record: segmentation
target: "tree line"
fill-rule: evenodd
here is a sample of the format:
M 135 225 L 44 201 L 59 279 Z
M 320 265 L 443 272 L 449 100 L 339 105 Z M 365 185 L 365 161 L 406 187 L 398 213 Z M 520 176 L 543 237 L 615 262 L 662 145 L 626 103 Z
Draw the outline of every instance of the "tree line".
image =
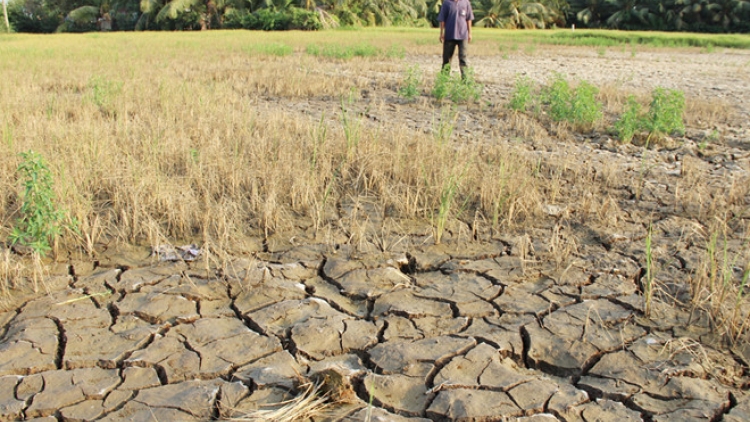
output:
M 135 30 L 169 30 L 246 29 L 281 30 L 290 29 L 315 30 L 338 26 L 437 26 L 436 18 L 443 0 L 9 0 L 6 15 L 11 29 L 20 32 L 84 32 L 102 30 L 130 31 Z M 705 32 L 750 32 L 750 0 L 471 0 L 475 16 L 474 26 L 513 29 L 539 29 L 569 27 L 592 28 Z

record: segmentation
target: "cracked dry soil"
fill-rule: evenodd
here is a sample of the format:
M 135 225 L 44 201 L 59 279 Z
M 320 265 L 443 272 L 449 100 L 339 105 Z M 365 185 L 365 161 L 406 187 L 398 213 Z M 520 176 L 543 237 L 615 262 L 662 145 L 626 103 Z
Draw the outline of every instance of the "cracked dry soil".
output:
M 737 111 L 738 123 L 722 128 L 724 142 L 701 155 L 690 135 L 703 131 L 692 127 L 679 147 L 654 151 L 655 163 L 643 201 L 633 201 L 627 185 L 611 193 L 625 213 L 621 232 L 598 232 L 583 221 L 566 227 L 582 240 L 572 264 L 562 267 L 550 259 L 548 239 L 560 227 L 541 220 L 539 226 L 520 228 L 537 253 L 522 252 L 514 234 L 481 242 L 455 231 L 444 245 L 428 245 L 420 234 L 391 233 L 402 238 L 385 253 L 345 244 L 293 241 L 291 236 L 269 238 L 252 258 L 238 258 L 219 268 L 208 268 L 201 262 L 148 262 L 147 254 L 105 254 L 96 264 L 73 262 L 46 283 L 50 293 L 24 301 L 19 308 L 0 313 L 0 420 L 196 421 L 238 417 L 255 408 L 288 399 L 302 380 L 333 369 L 351 381 L 352 393 L 323 420 L 363 421 L 372 396 L 374 420 L 556 420 L 573 421 L 750 420 L 750 397 L 747 393 L 750 350 L 741 345 L 730 350 L 714 340 L 710 321 L 665 301 L 654 301 L 651 318 L 643 318 L 644 301 L 638 284 L 644 266 L 640 234 L 647 213 L 681 262 L 670 273 L 687 275 L 698 257 L 684 237 L 681 229 L 694 223 L 680 210 L 660 203 L 687 156 L 719 185 L 746 179 L 750 165 L 746 94 L 750 90 L 747 66 L 733 66 L 750 60 L 748 52 L 647 52 L 630 59 L 612 54 L 602 57 L 587 49 L 566 49 L 565 56 L 540 54 L 503 60 L 479 57 L 473 63 L 487 96 L 503 101 L 520 71 L 541 80 L 565 63 L 569 72 L 595 84 L 614 83 L 647 90 L 657 85 L 683 89 L 687 96 L 719 95 Z M 525 148 L 528 155 L 567 154 L 589 166 L 614 166 L 632 174 L 640 160 L 638 148 L 602 139 L 586 142 L 531 141 Z M 312 99 L 302 102 L 258 97 L 254 101 L 287 110 L 311 113 L 315 119 L 338 104 L 336 100 Z M 511 141 L 493 131 L 492 113 L 466 113 L 457 131 L 473 129 L 502 143 Z M 377 120 L 411 119 L 417 131 L 429 126 L 429 117 L 405 113 L 406 105 L 381 93 L 392 105 L 379 112 Z M 412 58 L 426 66 L 439 62 L 437 56 Z M 578 204 L 572 200 L 564 205 L 573 215 Z

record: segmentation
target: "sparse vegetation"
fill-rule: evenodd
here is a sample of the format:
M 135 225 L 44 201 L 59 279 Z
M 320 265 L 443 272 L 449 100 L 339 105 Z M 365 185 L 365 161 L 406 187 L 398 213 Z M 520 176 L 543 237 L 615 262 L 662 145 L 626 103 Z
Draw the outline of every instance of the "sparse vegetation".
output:
M 435 80 L 432 94 L 436 99 L 441 100 L 448 98 L 454 103 L 477 102 L 482 95 L 483 86 L 477 83 L 474 77 L 474 71 L 470 68 L 466 69 L 464 75 L 454 74 L 450 73 L 450 68 L 446 64 L 446 68 L 439 72 Z
M 508 243 L 523 237 L 523 268 L 550 261 L 553 273 L 585 255 L 574 252 L 605 235 L 599 231 L 641 232 L 646 210 L 692 224 L 684 233 L 704 230 L 717 220 L 729 222 L 712 256 L 721 261 L 724 248 L 731 264 L 717 264 L 714 299 L 728 304 L 716 325 L 733 323 L 745 335 L 747 267 L 742 249 L 747 230 L 748 180 L 711 178 L 708 156 L 727 146 L 724 137 L 713 140 L 696 154 L 678 155 L 679 166 L 654 150 L 647 155 L 611 139 L 606 127 L 613 127 L 621 141 L 657 133 L 703 133 L 717 127 L 729 137 L 730 110 L 722 102 L 698 101 L 679 91 L 658 90 L 650 100 L 647 93 L 558 77 L 551 81 L 546 104 L 530 79 L 517 78 L 514 92 L 512 77 L 500 82 L 478 68 L 478 77 L 486 86 L 424 66 L 424 81 L 435 81 L 433 96 L 445 101 L 396 101 L 403 79 L 402 44 L 411 57 L 435 53 L 437 41 L 433 30 L 395 30 L 287 33 L 209 32 L 152 34 L 102 34 L 95 38 L 60 35 L 42 38 L 15 34 L 3 45 L 0 108 L 0 207 L 3 239 L 8 239 L 22 207 L 16 180 L 19 153 L 32 150 L 42 155 L 55 176 L 48 190 L 59 208 L 78 221 L 79 232 L 60 231 L 57 238 L 64 250 L 96 257 L 105 247 L 133 243 L 152 246 L 165 240 L 198 242 L 208 251 L 253 253 L 279 239 L 358 248 L 374 245 L 383 250 L 442 242 L 449 245 L 467 241 Z M 474 58 L 497 57 L 499 40 L 511 47 L 502 52 L 518 56 L 527 42 L 516 33 L 476 29 L 472 50 Z M 6 248 L 0 256 L 0 274 L 8 287 L 30 280 L 24 272 L 25 258 Z M 710 287 L 711 268 L 687 277 L 687 266 L 669 277 Z M 623 180 L 639 177 L 639 161 L 649 169 L 636 191 Z M 637 256 L 621 243 L 613 243 L 606 253 Z M 551 227 L 560 240 L 553 248 L 545 241 Z M 581 142 L 590 142 L 597 154 L 582 155 Z M 543 40 L 534 44 L 538 58 L 548 51 Z M 653 244 L 666 241 L 654 222 Z M 561 125 L 551 121 L 553 96 Z M 481 108 L 465 104 L 487 98 Z M 671 165 L 668 178 L 657 165 Z M 601 162 L 597 153 L 617 154 Z M 488 104 L 505 97 L 512 103 Z M 705 250 L 706 240 L 692 242 Z M 653 304 L 665 298 L 654 293 Z M 629 242 L 644 248 L 642 240 Z

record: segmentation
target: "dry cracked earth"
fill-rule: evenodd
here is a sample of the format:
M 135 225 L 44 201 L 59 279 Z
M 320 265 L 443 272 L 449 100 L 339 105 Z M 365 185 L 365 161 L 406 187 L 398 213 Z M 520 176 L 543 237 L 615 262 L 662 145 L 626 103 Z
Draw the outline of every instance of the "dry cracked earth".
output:
M 209 268 L 201 261 L 149 261 L 145 252 L 137 262 L 112 253 L 94 263 L 75 261 L 46 283 L 49 293 L 23 302 L 18 308 L 0 313 L 0 420 L 117 421 L 192 421 L 242 417 L 253 410 L 292 398 L 305 381 L 338 379 L 334 393 L 341 401 L 317 420 L 364 421 L 371 401 L 372 421 L 429 420 L 546 420 L 583 421 L 750 420 L 749 376 L 750 349 L 741 345 L 730 350 L 712 341 L 710 320 L 658 300 L 653 303 L 652 318 L 643 318 L 644 302 L 638 281 L 644 266 L 633 233 L 643 229 L 636 205 L 623 199 L 620 206 L 629 211 L 621 234 L 600 232 L 577 252 L 575 264 L 562 266 L 543 257 L 545 232 L 540 228 L 529 239 L 539 254 L 529 256 L 513 237 L 473 243 L 448 232 L 446 245 L 429 245 L 418 240 L 393 243 L 388 252 L 367 252 L 347 244 L 306 243 L 280 237 L 266 242 L 254 256 L 235 259 L 218 268 Z M 659 61 L 644 54 L 638 58 L 653 65 L 631 67 L 624 83 L 657 84 L 652 72 L 683 75 L 687 94 L 700 95 L 714 87 L 725 94 L 743 118 L 748 115 L 742 94 L 750 91 L 746 69 L 707 80 L 700 66 L 712 65 L 726 54 L 747 61 L 747 53 L 704 54 L 673 66 L 674 52 Z M 659 215 L 654 227 L 671 242 L 682 242 L 681 230 L 688 222 L 659 202 L 684 157 L 696 148 L 688 142 L 680 148 L 656 153 L 664 156 L 653 169 L 654 180 L 637 206 Z M 507 93 L 519 68 L 537 78 L 560 65 L 555 56 L 538 55 L 496 63 L 486 57 L 476 61 L 486 92 Z M 714 154 L 696 158 L 717 181 L 749 172 L 747 127 L 736 127 L 728 132 L 731 139 Z M 631 173 L 641 159 L 626 146 L 568 143 L 559 150 L 529 146 L 529 154 L 567 153 L 600 165 L 618 165 Z M 615 69 L 628 68 L 620 57 L 600 57 L 588 50 L 566 63 L 578 63 L 577 72 L 588 71 L 592 83 L 623 77 Z M 686 272 L 695 266 L 696 253 L 685 246 L 678 250 L 681 265 L 668 271 Z M 298 104 L 273 102 L 282 108 L 294 109 Z M 414 61 L 437 62 L 437 56 Z M 318 109 L 332 106 L 321 100 Z

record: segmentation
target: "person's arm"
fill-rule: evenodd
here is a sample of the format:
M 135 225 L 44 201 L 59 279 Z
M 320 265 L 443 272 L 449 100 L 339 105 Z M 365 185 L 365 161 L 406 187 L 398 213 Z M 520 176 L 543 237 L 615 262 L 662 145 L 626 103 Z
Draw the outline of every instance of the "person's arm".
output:
M 467 20 L 468 41 L 470 43 L 472 39 L 472 20 Z
M 442 44 L 444 42 L 444 38 L 445 22 L 441 21 L 440 24 L 440 34 L 439 39 Z

